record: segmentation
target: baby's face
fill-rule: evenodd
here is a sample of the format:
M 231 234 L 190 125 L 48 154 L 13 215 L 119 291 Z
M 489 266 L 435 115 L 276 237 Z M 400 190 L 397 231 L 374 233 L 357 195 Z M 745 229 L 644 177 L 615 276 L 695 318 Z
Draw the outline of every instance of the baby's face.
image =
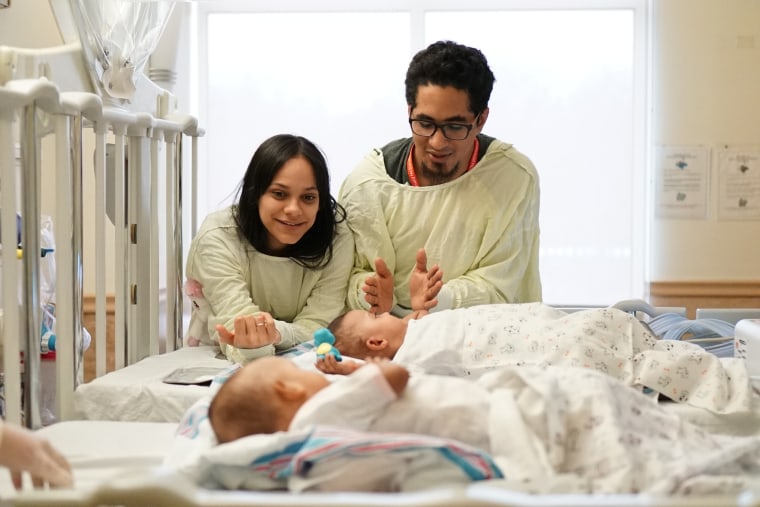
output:
M 387 341 L 392 352 L 395 352 L 401 344 L 406 331 L 406 327 L 403 320 L 389 313 L 384 313 L 377 315 L 361 310 L 350 310 L 345 316 L 343 322 L 345 326 L 353 328 L 356 333 L 364 339 L 371 338 L 381 338 Z

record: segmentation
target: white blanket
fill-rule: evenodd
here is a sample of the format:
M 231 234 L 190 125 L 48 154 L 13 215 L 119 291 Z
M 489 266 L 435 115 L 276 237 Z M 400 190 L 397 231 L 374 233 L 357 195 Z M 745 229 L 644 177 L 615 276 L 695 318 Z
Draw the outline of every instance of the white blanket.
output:
M 479 381 L 492 391 L 491 434 L 494 457 L 505 476 L 504 485 L 536 493 L 560 492 L 681 494 L 734 492 L 744 488 L 760 474 L 760 435 L 744 437 L 713 434 L 686 421 L 640 393 L 599 372 L 582 368 L 550 367 L 544 370 L 536 368 L 507 368 L 487 374 Z
M 693 343 L 671 340 L 659 340 L 634 316 L 614 308 L 589 309 L 568 314 L 541 303 L 486 305 L 444 311 L 410 322 L 403 344 L 393 360 L 415 372 L 477 378 L 495 368 L 506 366 L 553 365 L 582 367 L 600 371 L 630 386 L 656 396 L 661 394 L 672 400 L 720 414 L 750 413 L 752 395 L 746 366 L 741 359 L 719 358 Z

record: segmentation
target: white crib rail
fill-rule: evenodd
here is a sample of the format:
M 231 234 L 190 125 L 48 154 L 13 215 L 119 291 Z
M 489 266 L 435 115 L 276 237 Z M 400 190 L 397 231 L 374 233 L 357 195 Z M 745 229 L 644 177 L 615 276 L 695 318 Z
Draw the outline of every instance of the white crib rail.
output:
M 3 203 L 2 224 L 6 239 L 2 257 L 4 269 L 3 284 L 4 326 L 4 347 L 3 360 L 6 419 L 17 423 L 23 421 L 34 428 L 40 426 L 40 392 L 39 379 L 40 343 L 39 271 L 39 215 L 36 189 L 39 183 L 39 165 L 35 123 L 37 107 L 53 109 L 58 105 L 58 90 L 49 83 L 41 80 L 20 80 L 6 83 L 0 90 L 0 100 L 3 104 L 2 123 L 3 153 L 15 154 L 13 129 L 14 111 L 19 112 L 21 120 L 20 147 L 22 162 L 26 170 L 16 174 L 13 156 L 0 158 Z M 26 251 L 36 255 L 24 255 L 21 264 L 16 259 L 15 241 L 7 241 L 8 237 L 15 238 L 16 224 L 16 213 L 20 209 L 25 217 L 22 229 L 22 237 Z M 23 290 L 20 303 L 17 288 L 22 280 L 25 287 L 35 286 L 37 290 Z M 19 360 L 24 351 L 24 368 L 22 372 Z M 22 375 L 25 388 L 22 394 L 20 383 Z M 21 411 L 23 394 L 24 419 Z
M 76 344 L 82 343 L 83 221 L 83 132 L 91 127 L 94 132 L 95 214 L 94 236 L 96 376 L 106 373 L 106 274 L 108 267 L 106 251 L 106 140 L 112 132 L 115 147 L 114 180 L 114 256 L 111 263 L 114 271 L 115 312 L 115 362 L 117 369 L 159 352 L 159 266 L 166 268 L 166 350 L 172 350 L 181 344 L 182 330 L 182 171 L 182 136 L 192 136 L 195 155 L 196 138 L 204 134 L 193 117 L 169 112 L 167 103 L 158 103 L 158 117 L 104 106 L 97 94 L 82 92 L 62 92 L 45 78 L 6 81 L 0 85 L 0 177 L 2 181 L 2 230 L 6 231 L 2 255 L 3 263 L 4 348 L 5 402 L 7 420 L 40 427 L 40 348 L 39 257 L 30 253 L 39 251 L 40 135 L 35 129 L 39 111 L 52 115 L 55 135 L 56 221 L 56 253 L 58 267 L 56 281 L 56 354 L 56 418 L 72 419 L 77 357 Z M 16 211 L 20 211 L 23 222 L 23 258 L 17 261 L 12 232 L 16 230 Z M 18 114 L 21 118 L 21 169 L 19 174 L 13 157 Z M 165 168 L 165 213 L 159 213 L 158 180 L 160 169 Z M 24 351 L 24 418 L 21 414 L 21 370 L 18 358 Z M 165 236 L 159 238 L 159 216 L 164 218 Z M 197 157 L 192 156 L 191 181 L 195 180 Z M 160 163 L 159 150 L 166 149 L 165 163 Z M 24 299 L 17 306 L 19 285 Z M 159 246 L 162 241 L 166 248 L 162 257 Z

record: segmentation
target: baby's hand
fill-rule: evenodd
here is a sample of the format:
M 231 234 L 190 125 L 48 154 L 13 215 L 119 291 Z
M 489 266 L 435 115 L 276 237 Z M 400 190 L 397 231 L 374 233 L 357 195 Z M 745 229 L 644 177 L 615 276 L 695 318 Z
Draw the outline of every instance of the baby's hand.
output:
M 315 365 L 318 370 L 324 373 L 329 374 L 348 375 L 352 373 L 362 366 L 362 363 L 347 359 L 339 362 L 333 354 L 328 354 L 323 357 L 318 357 Z
M 367 364 L 374 364 L 378 366 L 381 372 L 390 386 L 398 396 L 405 388 L 409 378 L 409 373 L 406 368 L 385 358 L 377 357 L 366 358 Z

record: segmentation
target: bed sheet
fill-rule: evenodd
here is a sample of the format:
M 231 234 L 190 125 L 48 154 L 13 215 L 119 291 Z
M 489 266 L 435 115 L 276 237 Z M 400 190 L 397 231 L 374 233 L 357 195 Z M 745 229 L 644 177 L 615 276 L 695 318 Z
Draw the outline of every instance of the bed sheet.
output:
M 209 393 L 209 387 L 205 385 L 181 385 L 164 383 L 163 379 L 176 370 L 189 367 L 206 369 L 220 373 L 231 367 L 233 363 L 218 356 L 220 350 L 214 346 L 203 346 L 199 347 L 187 347 L 163 354 L 148 357 L 132 365 L 108 373 L 85 384 L 78 386 L 74 394 L 74 406 L 77 416 L 82 419 L 91 420 L 162 422 L 178 422 L 187 409 L 196 401 Z
M 217 346 L 186 347 L 170 352 L 145 358 L 132 365 L 108 373 L 78 387 L 74 394 L 74 408 L 78 419 L 93 420 L 163 422 L 178 422 L 190 406 L 201 398 L 210 394 L 210 387 L 206 385 L 185 385 L 164 383 L 163 379 L 181 369 L 203 372 L 202 376 L 209 384 L 214 374 L 224 375 L 228 370 L 234 369 L 235 364 L 222 356 Z M 278 353 L 282 357 L 297 359 L 306 367 L 316 359 L 313 343 L 307 342 Z

